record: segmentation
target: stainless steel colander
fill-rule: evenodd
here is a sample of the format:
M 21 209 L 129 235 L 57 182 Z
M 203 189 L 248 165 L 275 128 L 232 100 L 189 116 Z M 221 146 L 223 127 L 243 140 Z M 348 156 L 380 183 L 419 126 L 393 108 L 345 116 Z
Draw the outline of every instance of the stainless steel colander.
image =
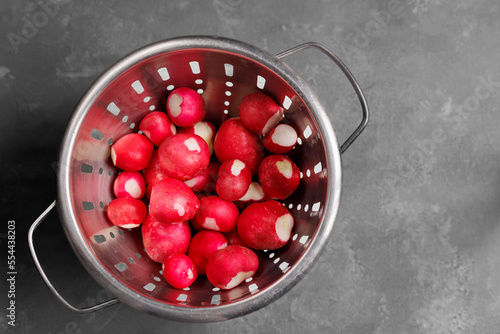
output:
M 349 70 L 330 50 L 317 43 L 306 43 L 284 52 L 274 55 L 242 42 L 225 38 L 206 36 L 190 36 L 176 38 L 154 43 L 128 55 L 103 74 L 90 88 L 78 104 L 68 125 L 61 147 L 58 177 L 58 198 L 31 226 L 28 237 L 29 245 L 35 264 L 46 284 L 61 302 L 76 312 L 92 312 L 120 301 L 142 311 L 167 319 L 191 322 L 219 321 L 236 317 L 255 311 L 280 297 L 302 278 L 312 266 L 329 238 L 339 206 L 341 187 L 341 154 L 363 130 L 368 120 L 368 109 L 362 92 Z M 183 86 L 197 89 L 206 102 L 207 119 L 217 126 L 228 118 L 237 116 L 237 106 L 244 95 L 256 91 L 264 91 L 286 110 L 284 121 L 293 126 L 299 134 L 299 143 L 290 155 L 301 171 L 301 184 L 297 191 L 283 202 L 293 215 L 295 222 L 290 242 L 279 250 L 258 252 L 261 266 L 255 275 L 234 289 L 227 291 L 216 289 L 202 276 L 191 287 L 181 290 L 173 288 L 162 278 L 161 265 L 149 259 L 143 248 L 139 229 L 127 230 L 112 225 L 106 215 L 106 206 L 113 198 L 112 183 L 119 171 L 112 164 L 109 157 L 111 144 L 125 134 L 137 131 L 141 119 L 152 110 L 164 110 L 165 100 L 171 90 Z M 45 274 L 36 255 L 33 239 L 34 230 L 54 207 L 58 208 L 61 221 L 70 243 L 81 262 L 98 283 L 117 298 L 85 309 L 75 308 L 60 295 Z M 333 127 L 324 109 L 311 89 L 282 59 L 307 48 L 314 48 L 327 55 L 345 74 L 358 96 L 362 110 L 362 121 L 346 142 L 339 147 Z

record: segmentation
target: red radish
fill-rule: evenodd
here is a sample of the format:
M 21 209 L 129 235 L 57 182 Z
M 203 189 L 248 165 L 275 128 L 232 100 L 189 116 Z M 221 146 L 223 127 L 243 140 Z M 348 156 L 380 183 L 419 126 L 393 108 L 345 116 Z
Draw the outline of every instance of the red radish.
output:
M 266 149 L 272 153 L 279 154 L 283 154 L 288 152 L 292 150 L 296 144 L 298 138 L 297 133 L 293 127 L 287 124 L 279 124 L 270 131 L 267 135 L 263 137 L 263 144 Z
M 199 200 L 192 190 L 183 182 L 172 178 L 166 178 L 153 185 L 150 197 L 149 212 L 154 218 L 163 223 L 172 223 L 186 221 L 193 218 L 196 212 L 199 208 Z
M 252 174 L 248 166 L 242 161 L 238 159 L 230 159 L 222 163 L 219 169 L 217 182 L 216 183 L 216 190 L 218 195 L 223 199 L 229 201 L 236 201 L 245 195 L 252 181 Z
M 147 208 L 145 204 L 141 201 L 137 199 L 129 198 L 118 198 L 113 200 L 108 204 L 107 211 L 107 215 L 111 222 L 115 225 L 124 228 L 134 228 L 139 226 L 143 222 L 147 215 Z
M 207 196 L 205 193 L 199 192 L 195 192 L 195 196 L 201 201 L 201 199 Z
M 266 196 L 271 199 L 279 199 L 283 200 L 293 193 L 298 188 L 300 181 L 300 171 L 297 166 L 288 156 L 275 154 L 263 159 L 259 167 L 259 181 Z
M 265 198 L 265 195 L 260 184 L 257 182 L 251 182 L 251 183 L 247 191 L 244 196 L 239 199 L 240 202 L 251 203 L 261 201 Z
M 187 87 L 180 87 L 173 90 L 167 98 L 167 113 L 174 124 L 181 127 L 189 127 L 203 120 L 205 116 L 205 104 L 202 96 L 192 89 Z
M 163 140 L 172 135 L 176 134 L 177 130 L 175 126 L 170 119 L 166 113 L 159 111 L 154 111 L 145 116 L 140 123 L 139 128 L 145 136 L 149 138 L 157 148 L 163 141 Z
M 230 245 L 237 245 L 241 246 L 248 247 L 243 241 L 237 229 L 238 228 L 236 228 L 231 231 L 224 233 L 225 238 L 226 237 L 229 246 Z
M 209 258 L 214 252 L 227 246 L 227 241 L 225 237 L 221 232 L 206 230 L 202 230 L 194 235 L 191 240 L 187 253 L 187 254 L 193 261 L 197 269 L 198 275 L 205 275 L 206 271 L 206 266 Z
M 257 202 L 261 202 L 265 200 L 268 200 L 265 195 L 259 182 L 251 182 L 246 194 L 238 200 L 234 202 L 236 206 L 237 206 L 239 210 L 243 210 L 244 209 L 250 205 Z
M 264 202 L 252 204 L 242 211 L 237 223 L 237 229 L 243 241 L 249 247 L 256 250 L 272 250 L 280 248 L 286 244 L 290 237 L 294 222 L 293 215 L 280 203 L 273 200 L 269 200 Z
M 191 239 L 191 231 L 188 223 L 184 222 L 171 224 L 165 224 L 160 222 L 150 215 L 143 222 L 141 231 L 144 248 L 149 257 L 156 262 L 162 263 L 167 256 L 176 253 L 186 253 Z
M 202 226 L 198 224 L 194 217 L 189 222 L 189 223 L 193 231 L 198 232 L 206 229 L 202 227 Z M 206 198 L 206 194 L 201 192 L 195 192 L 196 197 L 201 201 L 205 196 Z
M 179 133 L 169 137 L 163 141 L 158 150 L 158 155 L 162 168 L 172 177 L 183 181 L 191 179 L 194 177 L 204 169 L 208 167 L 210 160 L 208 149 L 208 146 L 204 140 L 198 135 L 186 133 Z
M 175 288 L 179 289 L 183 289 L 189 287 L 196 279 L 198 275 L 195 266 L 193 262 L 186 254 L 180 253 L 176 253 L 169 256 L 164 259 L 162 267 L 162 271 L 163 275 L 167 282 Z
M 111 148 L 111 158 L 114 165 L 119 168 L 126 171 L 140 171 L 145 168 L 146 168 L 149 162 L 155 145 L 144 135 L 136 133 L 131 133 L 123 136 L 114 143 Z
M 218 177 L 218 171 L 220 167 L 220 163 L 216 161 L 211 161 L 208 167 L 199 173 L 193 178 L 189 180 L 184 181 L 186 185 L 187 185 L 195 192 L 204 192 L 211 193 L 215 192 L 216 188 L 216 184 Z
M 150 198 L 153 184 L 152 186 L 152 184 L 148 184 L 146 187 L 145 192 L 145 198 L 146 200 L 150 200 Z
M 282 120 L 284 109 L 277 104 L 270 96 L 261 92 L 256 92 L 247 95 L 243 98 L 238 107 L 239 115 L 243 124 L 251 131 L 260 135 L 265 135 Z
M 258 166 L 264 155 L 264 149 L 262 144 L 258 135 L 252 132 L 245 127 L 239 118 L 231 118 L 222 123 L 214 139 L 214 152 L 218 161 L 222 163 L 227 160 L 234 159 L 238 159 L 246 163 L 249 167 L 253 176 L 258 172 Z
M 143 170 L 143 174 L 146 184 L 146 192 L 145 196 L 149 200 L 152 187 L 155 183 L 161 180 L 170 176 L 163 168 L 160 163 L 158 156 L 158 149 L 154 148 L 150 161 L 147 167 Z
M 145 194 L 145 182 L 144 178 L 140 172 L 132 172 L 122 171 L 116 178 L 113 185 L 113 190 L 116 198 L 131 198 L 138 199 L 142 198 Z
M 239 214 L 238 208 L 236 206 L 233 202 L 225 200 L 217 196 L 208 196 L 200 199 L 200 207 L 193 219 L 203 228 L 205 229 L 223 232 L 228 232 L 236 228 L 236 224 Z
M 154 148 L 150 161 L 147 167 L 143 170 L 143 174 L 146 184 L 154 184 L 162 179 L 166 178 L 171 176 L 162 168 L 158 155 L 158 149 Z
M 219 250 L 212 255 L 207 263 L 206 272 L 207 277 L 210 283 L 216 287 L 226 290 L 232 289 L 240 284 L 245 280 L 253 276 L 256 272 L 259 265 L 259 261 L 257 255 L 249 248 L 237 245 L 230 245 L 220 250 Z
M 205 230 L 207 230 L 201 226 L 195 219 L 193 219 L 189 221 L 189 223 L 191 227 L 194 232 L 199 232 Z
M 205 121 L 201 121 L 190 127 L 186 128 L 180 128 L 178 133 L 189 133 L 198 135 L 205 140 L 208 146 L 210 157 L 213 153 L 213 143 L 216 131 L 215 127 L 212 123 Z

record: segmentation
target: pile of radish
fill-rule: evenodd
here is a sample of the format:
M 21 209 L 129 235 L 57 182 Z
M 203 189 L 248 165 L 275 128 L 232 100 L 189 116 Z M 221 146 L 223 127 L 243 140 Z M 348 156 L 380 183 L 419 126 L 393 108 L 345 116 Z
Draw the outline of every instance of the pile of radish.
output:
M 144 249 L 152 260 L 162 264 L 163 276 L 170 285 L 180 289 L 189 287 L 200 275 L 205 275 L 210 283 L 221 289 L 231 289 L 256 273 L 259 265 L 257 250 L 274 250 L 284 246 L 290 238 L 294 222 L 292 214 L 277 200 L 283 200 L 295 192 L 300 182 L 300 172 L 296 164 L 286 155 L 297 144 L 297 134 L 293 127 L 283 122 L 283 109 L 269 96 L 261 92 L 251 93 L 244 97 L 238 107 L 239 117 L 229 118 L 218 128 L 205 120 L 205 104 L 202 96 L 190 87 L 179 87 L 170 93 L 166 102 L 166 111 L 152 111 L 139 124 L 139 132 L 127 134 L 117 140 L 111 147 L 112 163 L 121 170 L 113 184 L 114 198 L 107 207 L 107 216 L 113 224 L 123 228 L 141 228 Z

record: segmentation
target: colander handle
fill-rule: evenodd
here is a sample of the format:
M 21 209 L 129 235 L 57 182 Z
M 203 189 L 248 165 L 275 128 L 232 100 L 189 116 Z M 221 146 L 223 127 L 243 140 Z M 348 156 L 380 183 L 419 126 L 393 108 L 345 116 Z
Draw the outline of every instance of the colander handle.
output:
M 74 306 L 64 299 L 55 288 L 48 278 L 43 269 L 39 261 L 34 247 L 33 236 L 36 229 L 51 211 L 55 208 L 56 204 L 56 200 L 54 200 L 49 206 L 34 222 L 31 226 L 28 233 L 28 241 L 29 249 L 35 265 L 40 275 L 49 289 L 57 298 L 60 302 L 68 308 L 73 311 L 81 314 L 94 312 L 115 304 L 119 302 L 117 299 L 112 299 L 102 303 L 92 306 L 85 308 L 79 308 Z
M 362 121 L 356 129 L 340 147 L 340 152 L 343 153 L 354 141 L 361 133 L 367 125 L 369 117 L 369 109 L 366 100 L 360 87 L 353 75 L 344 63 L 340 59 L 338 56 L 322 44 L 315 42 L 308 42 L 279 53 L 274 56 L 281 59 L 308 48 L 315 48 L 327 55 L 342 71 L 349 81 L 354 89 L 360 102 L 363 114 Z

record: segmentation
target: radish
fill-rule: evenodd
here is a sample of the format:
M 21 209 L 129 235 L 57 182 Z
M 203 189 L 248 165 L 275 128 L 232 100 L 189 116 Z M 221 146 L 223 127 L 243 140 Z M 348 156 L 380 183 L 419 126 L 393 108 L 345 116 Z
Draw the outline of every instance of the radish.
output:
M 263 159 L 259 167 L 259 181 L 266 196 L 271 199 L 279 199 L 283 200 L 293 193 L 298 187 L 300 183 L 300 171 L 297 166 L 288 156 L 275 154 Z
M 124 135 L 111 146 L 111 158 L 114 165 L 122 170 L 113 183 L 114 200 L 107 205 L 107 215 L 112 223 L 123 228 L 133 228 L 142 225 L 141 231 L 144 249 L 152 261 L 162 263 L 162 275 L 173 288 L 183 289 L 192 285 L 199 275 L 206 275 L 210 283 L 221 289 L 232 289 L 257 272 L 260 261 L 254 250 L 273 250 L 282 247 L 289 241 L 294 223 L 293 215 L 276 199 L 285 199 L 299 187 L 300 172 L 297 166 L 286 154 L 296 146 L 298 138 L 297 133 L 291 125 L 278 123 L 283 119 L 284 111 L 269 95 L 259 92 L 246 95 L 238 106 L 239 116 L 225 120 L 218 130 L 213 124 L 205 120 L 205 103 L 201 95 L 189 87 L 180 87 L 171 92 L 166 101 L 166 112 L 154 111 L 146 115 L 138 125 L 141 132 Z M 149 209 L 141 199 L 149 199 Z
M 180 128 L 178 133 L 189 133 L 198 135 L 205 140 L 208 146 L 209 150 L 209 155 L 212 156 L 213 152 L 213 143 L 216 131 L 215 127 L 212 123 L 205 121 L 201 121 L 190 127 L 186 128 Z
M 206 229 L 199 224 L 195 219 L 193 219 L 189 221 L 189 223 L 193 231 L 194 232 L 198 232 L 206 230 Z
M 245 195 L 238 200 L 234 202 L 236 206 L 237 206 L 239 210 L 243 210 L 244 209 L 250 205 L 257 202 L 261 202 L 265 200 L 268 200 L 265 195 L 259 182 L 252 182 L 251 183 Z
M 199 208 L 199 200 L 192 190 L 183 182 L 172 178 L 166 178 L 153 185 L 150 197 L 149 212 L 154 218 L 163 223 L 172 223 L 186 221 L 193 218 L 196 212 Z
M 196 279 L 198 275 L 195 266 L 193 262 L 186 254 L 180 253 L 174 253 L 164 259 L 162 267 L 162 272 L 164 277 L 167 282 L 175 288 L 179 289 L 183 289 L 189 287 Z
M 119 168 L 126 171 L 140 171 L 145 168 L 146 168 L 149 162 L 155 145 L 144 135 L 136 133 L 131 133 L 123 136 L 114 143 L 111 148 L 111 158 L 114 165 Z
M 165 139 L 160 146 L 158 150 L 158 155 L 162 168 L 172 177 L 183 181 L 191 179 L 194 177 L 204 169 L 208 167 L 210 160 L 208 149 L 208 146 L 204 140 L 198 135 L 186 133 L 179 133 Z
M 145 194 L 145 181 L 143 175 L 139 172 L 132 172 L 122 171 L 116 178 L 113 185 L 113 190 L 116 198 L 131 198 L 138 199 L 142 198 Z
M 186 253 L 191 239 L 191 231 L 188 223 L 186 222 L 166 224 L 160 222 L 150 215 L 143 222 L 141 231 L 144 248 L 149 257 L 156 262 L 163 263 L 166 257 L 175 253 Z
M 264 202 L 252 204 L 242 211 L 237 222 L 237 228 L 240 236 L 245 244 L 249 247 L 256 250 L 272 250 L 277 249 L 285 245 L 289 240 L 294 223 L 293 215 L 279 202 L 273 200 L 269 200 Z
M 158 147 L 163 141 L 163 140 L 172 135 L 176 134 L 177 130 L 175 126 L 170 119 L 166 113 L 159 111 L 154 111 L 145 116 L 139 124 L 139 128 L 145 136 L 149 138 L 154 145 Z
M 139 226 L 147 216 L 147 208 L 145 204 L 141 201 L 137 199 L 129 198 L 119 198 L 111 200 L 107 207 L 107 215 L 111 222 L 115 225 L 124 228 L 135 228 Z
M 266 94 L 260 92 L 256 92 L 247 95 L 243 98 L 238 107 L 239 115 L 243 124 L 251 131 L 260 135 L 265 135 L 282 120 L 284 109 L 278 105 L 276 103 L 271 97 Z
M 205 229 L 223 232 L 228 232 L 236 228 L 236 224 L 239 214 L 238 208 L 236 206 L 233 202 L 225 200 L 217 196 L 208 196 L 200 199 L 200 207 L 195 215 L 193 220 Z
M 191 227 L 194 232 L 198 232 L 206 229 L 204 228 L 199 224 L 197 222 L 194 218 L 190 220 L 189 223 Z M 199 199 L 200 203 L 203 198 L 207 196 L 205 193 L 199 192 L 195 192 L 196 197 Z
M 145 194 L 144 198 L 147 200 L 150 200 L 151 193 L 152 189 L 152 185 L 150 184 L 148 185 L 147 185 L 145 190 Z
M 229 246 L 230 245 L 237 245 L 241 246 L 248 247 L 244 242 L 239 234 L 238 230 L 236 228 L 231 231 L 223 233 L 226 238 Z
M 168 97 L 166 103 L 168 116 L 174 124 L 180 127 L 189 127 L 203 120 L 205 116 L 205 104 L 202 96 L 193 89 L 186 87 L 180 87 L 173 90 Z
M 248 166 L 242 161 L 238 159 L 230 159 L 222 163 L 219 169 L 217 182 L 216 183 L 216 193 L 223 199 L 230 201 L 236 201 L 246 194 L 252 181 L 252 174 Z
M 194 192 L 202 192 L 211 193 L 215 192 L 216 188 L 216 184 L 218 177 L 218 172 L 221 164 L 216 161 L 211 161 L 208 167 L 199 173 L 193 178 L 189 180 L 183 182 L 190 187 Z
M 206 266 L 209 258 L 214 252 L 227 246 L 227 241 L 225 237 L 221 232 L 206 230 L 202 230 L 194 235 L 191 240 L 187 253 L 187 254 L 193 261 L 197 269 L 198 275 L 205 275 L 206 271 Z
M 265 195 L 259 182 L 251 182 L 246 194 L 237 201 L 245 203 L 250 203 L 250 204 L 255 202 L 262 201 L 265 197 Z
M 154 148 L 150 161 L 147 167 L 143 171 L 143 175 L 147 186 L 148 185 L 152 185 L 161 180 L 171 176 L 162 168 L 158 155 L 158 149 Z
M 266 149 L 272 153 L 279 154 L 283 154 L 288 152 L 292 150 L 295 146 L 297 142 L 298 137 L 297 133 L 293 127 L 287 124 L 279 124 L 270 131 L 267 135 L 263 137 L 263 144 Z
M 231 118 L 223 122 L 216 134 L 214 141 L 214 152 L 218 161 L 222 163 L 227 160 L 238 159 L 246 163 L 254 176 L 258 170 L 258 166 L 264 155 L 264 148 L 258 135 L 252 132 L 245 127 L 239 118 Z
M 217 251 L 209 258 L 206 269 L 206 275 L 210 283 L 216 287 L 226 290 L 232 289 L 240 284 L 245 280 L 255 274 L 259 265 L 259 261 L 257 255 L 249 248 L 237 245 L 230 245 Z

